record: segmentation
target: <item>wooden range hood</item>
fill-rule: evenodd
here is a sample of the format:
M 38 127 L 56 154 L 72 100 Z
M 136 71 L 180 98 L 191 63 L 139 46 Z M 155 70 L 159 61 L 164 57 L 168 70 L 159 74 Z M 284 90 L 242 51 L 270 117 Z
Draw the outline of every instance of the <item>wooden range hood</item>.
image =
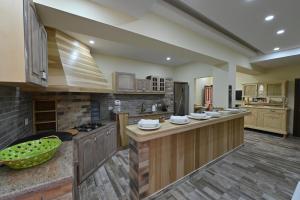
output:
M 112 92 L 112 88 L 108 88 L 108 83 L 103 74 L 100 70 L 90 52 L 90 49 L 85 45 L 68 35 L 58 30 L 51 28 L 46 28 L 48 35 L 48 86 L 45 90 L 52 92 L 82 92 L 101 93 L 105 93 Z

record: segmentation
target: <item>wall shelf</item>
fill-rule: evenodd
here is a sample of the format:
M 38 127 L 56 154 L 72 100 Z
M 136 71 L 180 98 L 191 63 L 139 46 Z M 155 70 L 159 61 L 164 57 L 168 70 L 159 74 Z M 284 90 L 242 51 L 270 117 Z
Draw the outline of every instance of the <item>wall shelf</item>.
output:
M 54 100 L 47 100 L 43 99 L 39 100 L 38 99 L 33 101 L 33 115 L 34 133 L 37 134 L 42 132 L 51 131 L 56 131 L 57 129 L 57 120 L 56 101 Z

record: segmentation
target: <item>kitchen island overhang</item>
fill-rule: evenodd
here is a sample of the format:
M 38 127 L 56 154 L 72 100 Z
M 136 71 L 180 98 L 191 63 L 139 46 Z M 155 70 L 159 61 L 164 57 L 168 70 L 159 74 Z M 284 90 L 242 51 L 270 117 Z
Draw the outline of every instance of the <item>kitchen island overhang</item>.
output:
M 248 112 L 241 113 L 203 121 L 193 120 L 188 124 L 184 125 L 175 125 L 167 121 L 161 124 L 161 128 L 153 131 L 145 131 L 141 130 L 135 125 L 127 126 L 126 130 L 129 137 L 129 157 L 130 195 L 131 199 L 142 199 L 160 190 L 170 184 L 230 151 L 234 150 L 244 143 L 244 117 Z

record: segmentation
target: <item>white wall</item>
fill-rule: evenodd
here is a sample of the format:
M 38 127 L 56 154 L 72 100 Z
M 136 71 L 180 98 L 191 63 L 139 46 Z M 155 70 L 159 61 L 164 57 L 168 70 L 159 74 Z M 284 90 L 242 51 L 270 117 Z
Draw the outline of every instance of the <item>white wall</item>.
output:
M 194 82 L 196 78 L 207 77 L 214 77 L 213 104 L 214 106 L 223 107 L 228 107 L 228 73 L 227 68 L 221 67 L 217 67 L 202 63 L 192 63 L 186 65 L 180 66 L 175 68 L 174 77 L 174 81 L 188 82 L 189 86 L 189 112 L 193 112 L 195 101 L 195 82 Z
M 202 77 L 204 78 L 199 78 L 195 79 L 195 104 L 203 105 L 204 99 L 204 88 L 206 85 L 210 86 L 208 85 L 213 85 L 213 77 Z
M 286 67 L 277 68 L 268 70 L 264 73 L 257 75 L 252 75 L 240 73 L 237 73 L 236 80 L 236 85 L 238 89 L 242 89 L 242 84 L 247 83 L 253 83 L 261 81 L 280 81 L 287 80 L 289 81 L 288 88 L 288 107 L 290 108 L 289 117 L 289 133 L 293 133 L 293 124 L 294 100 L 295 80 L 296 78 L 300 78 L 300 65 L 299 67 L 295 66 L 291 66 L 291 67 L 286 66 Z
M 93 56 L 97 64 L 100 69 L 104 74 L 108 81 L 111 88 L 112 84 L 112 73 L 115 72 L 123 72 L 134 73 L 136 74 L 136 78 L 144 78 L 149 75 L 152 75 L 164 77 L 171 77 L 171 79 L 174 75 L 174 67 L 167 66 L 154 64 L 123 58 L 119 57 L 100 54 L 94 54 L 91 56 Z

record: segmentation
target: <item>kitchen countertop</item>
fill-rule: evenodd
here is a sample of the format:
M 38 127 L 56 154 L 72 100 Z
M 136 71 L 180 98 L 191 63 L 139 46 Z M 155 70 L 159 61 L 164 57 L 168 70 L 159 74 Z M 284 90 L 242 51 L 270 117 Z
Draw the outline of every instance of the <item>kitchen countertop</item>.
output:
M 31 168 L 19 170 L 14 170 L 7 167 L 6 166 L 0 167 L 0 200 L 9 199 L 13 199 L 17 196 L 42 189 L 46 189 L 49 185 L 53 185 L 73 180 L 73 141 L 65 141 L 61 146 L 53 158 L 45 163 Z
M 284 107 L 283 109 L 283 107 L 269 106 L 263 106 L 249 105 L 243 105 L 245 106 L 241 106 L 241 108 L 254 108 L 263 109 L 267 109 L 282 110 L 289 110 L 289 108 L 288 107 Z
M 150 131 L 145 131 L 138 128 L 137 125 L 130 125 L 126 127 L 126 129 L 127 135 L 137 142 L 143 142 L 175 134 L 179 133 L 184 132 L 198 128 L 223 122 L 234 119 L 243 117 L 246 115 L 250 114 L 250 112 L 245 112 L 237 114 L 232 114 L 227 116 L 223 116 L 219 118 L 213 118 L 206 120 L 197 120 L 189 119 L 192 121 L 188 124 L 182 125 L 177 125 L 170 123 L 169 120 L 164 121 L 166 122 L 161 123 L 161 127 L 158 129 Z
M 158 112 L 148 113 L 141 113 L 132 115 L 128 114 L 130 115 L 127 117 L 132 118 L 136 118 L 146 116 L 162 115 L 167 114 L 172 114 L 175 112 L 164 111 L 166 112 L 162 111 L 156 111 Z

